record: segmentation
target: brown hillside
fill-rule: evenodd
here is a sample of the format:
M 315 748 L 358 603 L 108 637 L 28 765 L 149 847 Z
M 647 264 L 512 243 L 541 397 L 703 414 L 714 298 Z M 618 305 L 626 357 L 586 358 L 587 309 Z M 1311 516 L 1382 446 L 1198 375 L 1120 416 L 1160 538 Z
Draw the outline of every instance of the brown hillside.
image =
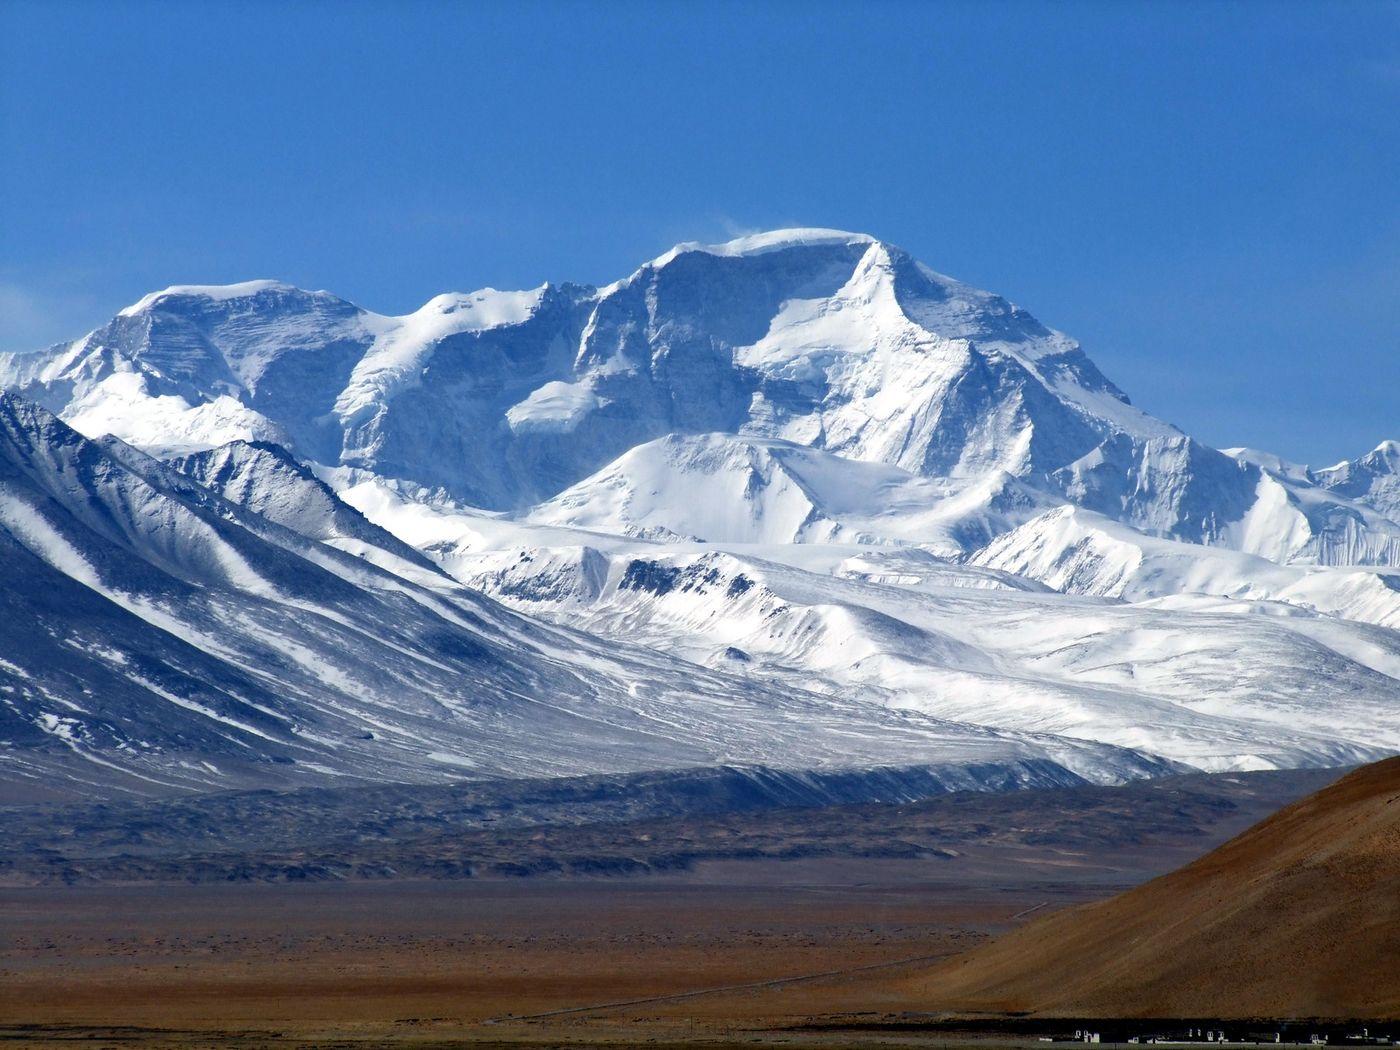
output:
M 1400 1017 L 1400 757 L 1359 769 L 1329 787 L 1285 809 L 1188 866 L 1104 902 L 1052 915 L 906 983 L 899 991 L 913 993 L 931 1008 L 970 1012 L 1026 1011 L 1050 1015 L 1190 1017 Z

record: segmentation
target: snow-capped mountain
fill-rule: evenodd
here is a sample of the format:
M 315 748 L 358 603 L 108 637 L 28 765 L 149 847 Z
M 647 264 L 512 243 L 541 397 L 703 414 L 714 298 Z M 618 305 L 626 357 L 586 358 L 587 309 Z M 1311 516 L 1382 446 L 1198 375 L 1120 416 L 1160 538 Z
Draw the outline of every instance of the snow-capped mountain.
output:
M 1326 489 L 1365 505 L 1393 520 L 1400 520 L 1400 441 L 1388 440 L 1357 460 L 1312 472 L 1311 479 Z
M 1002 488 L 1008 478 L 1160 536 L 1232 547 L 1271 558 L 1331 564 L 1400 565 L 1400 527 L 1341 487 L 1286 477 L 1210 449 L 1133 407 L 1073 342 L 1002 299 L 941 276 L 890 245 L 856 234 L 798 229 L 756 236 L 717 246 L 681 245 L 605 289 L 549 284 L 533 291 L 440 295 L 411 316 L 384 318 L 330 295 L 262 281 L 219 288 L 180 286 L 149 295 L 88 337 L 36 354 L 10 357 L 0 368 L 0 382 L 37 400 L 88 435 L 109 433 L 150 451 L 201 451 L 236 439 L 273 441 L 316 463 L 357 468 L 429 488 L 482 509 L 515 511 L 558 495 L 644 443 L 673 435 L 723 434 L 782 440 L 939 481 L 969 517 L 965 542 L 980 546 L 990 504 L 1023 498 Z
M 348 778 L 412 781 L 740 763 L 801 770 L 904 767 L 951 787 L 1138 777 L 1171 768 L 1159 759 L 1110 746 L 958 723 L 790 689 L 783 690 L 521 617 L 436 573 L 414 582 L 243 509 L 129 446 L 86 440 L 39 406 L 0 393 L 0 544 L 6 569 L 0 589 L 8 613 L 0 630 L 0 783 L 53 778 L 103 791 L 313 783 Z M 326 524 L 308 513 L 292 523 L 320 533 Z M 338 532 L 374 536 L 373 525 Z
M 464 771 L 593 771 L 725 761 L 804 767 L 980 764 L 1001 774 L 1020 760 L 1112 778 L 1183 763 L 1207 769 L 1352 761 L 1400 749 L 1400 493 L 1393 441 L 1354 462 L 1314 471 L 1253 450 L 1216 451 L 1134 407 L 1074 342 L 997 296 L 970 288 L 863 234 L 791 229 L 712 246 L 682 244 L 608 287 L 550 283 L 532 291 L 443 294 L 406 317 L 380 316 L 332 295 L 265 281 L 220 287 L 176 286 L 147 296 L 86 337 L 36 353 L 0 357 L 0 382 L 101 444 L 83 441 L 41 410 L 7 399 L 15 433 L 33 433 L 18 460 L 66 455 L 104 465 L 85 485 L 152 489 L 112 520 L 175 522 L 146 530 L 81 518 L 93 535 L 51 547 L 19 517 L 7 535 L 45 565 L 141 621 L 135 634 L 164 631 L 212 659 L 265 688 L 285 673 L 285 693 L 255 702 L 333 741 L 273 770 L 278 776 L 349 775 L 430 779 Z M 225 782 L 233 766 L 211 751 L 212 773 L 140 718 L 102 738 L 124 769 L 152 754 L 181 755 L 180 782 Z M 47 743 L 97 755 L 57 711 L 34 690 L 0 696 Z M 142 581 L 117 584 L 80 566 L 126 559 Z M 354 590 L 328 613 L 318 572 Z M 269 580 L 264 563 L 292 566 L 308 592 Z M 64 488 L 73 515 L 110 497 Z M 185 587 L 177 601 L 151 598 L 170 577 Z M 133 709 L 166 711 L 127 683 Z M 359 651 L 344 632 L 373 634 L 376 645 Z M 123 654 L 136 642 L 92 643 Z M 374 635 L 381 620 L 406 636 Z

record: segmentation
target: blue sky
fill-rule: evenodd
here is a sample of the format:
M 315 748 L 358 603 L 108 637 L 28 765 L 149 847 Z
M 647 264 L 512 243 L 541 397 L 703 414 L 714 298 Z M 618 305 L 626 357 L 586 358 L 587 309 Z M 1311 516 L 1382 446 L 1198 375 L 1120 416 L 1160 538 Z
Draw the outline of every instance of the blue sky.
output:
M 269 276 L 336 292 L 379 311 L 406 312 L 441 290 L 616 278 L 673 243 L 789 224 L 867 231 L 903 246 L 937 269 L 1008 296 L 1075 337 L 1136 402 L 1216 445 L 1251 444 L 1316 464 L 1356 455 L 1400 429 L 1400 4 L 747 4 L 125 3 L 0 2 L 0 349 L 24 349 L 83 333 L 148 290 L 179 282 L 222 282 Z

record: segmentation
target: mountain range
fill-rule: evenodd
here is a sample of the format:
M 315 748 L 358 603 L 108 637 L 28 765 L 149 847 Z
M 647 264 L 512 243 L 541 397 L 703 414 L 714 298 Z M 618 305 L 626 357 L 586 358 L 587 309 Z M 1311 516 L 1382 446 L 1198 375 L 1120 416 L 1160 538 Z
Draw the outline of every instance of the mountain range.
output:
M 899 790 L 1125 779 L 1173 770 L 1338 765 L 1400 751 L 1400 448 L 1393 440 L 1350 462 L 1312 470 L 1251 449 L 1215 450 L 1136 408 L 1074 342 L 998 296 L 967 287 L 868 235 L 788 229 L 711 246 L 682 244 L 616 283 L 441 295 L 406 317 L 380 316 L 333 295 L 266 281 L 156 291 L 78 340 L 0 361 L 0 539 L 6 551 L 0 682 L 0 776 L 16 784 L 65 783 L 72 792 L 149 792 L 318 782 L 603 773 L 711 765 L 790 771 L 879 770 Z

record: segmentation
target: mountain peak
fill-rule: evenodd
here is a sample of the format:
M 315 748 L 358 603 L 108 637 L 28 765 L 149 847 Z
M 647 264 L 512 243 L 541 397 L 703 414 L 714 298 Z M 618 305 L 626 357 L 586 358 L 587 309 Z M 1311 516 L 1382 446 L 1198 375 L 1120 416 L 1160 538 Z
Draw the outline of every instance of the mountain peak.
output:
M 266 279 L 259 279 L 224 285 L 173 285 L 161 290 L 149 293 L 136 302 L 121 310 L 118 315 L 122 317 L 136 316 L 169 299 L 203 299 L 214 302 L 220 302 L 248 298 L 271 291 L 302 296 L 329 296 L 331 293 L 307 291 L 281 281 Z
M 276 440 L 304 459 L 367 470 L 445 491 L 472 506 L 507 512 L 548 501 L 615 462 L 628 450 L 665 436 L 715 433 L 781 440 L 980 492 L 1002 490 L 990 480 L 1009 473 L 1051 498 L 1081 504 L 1121 521 L 1191 541 L 1218 536 L 1258 501 L 1259 474 L 1191 443 L 1177 429 L 1133 407 L 1073 341 L 1006 299 L 938 274 L 898 247 L 860 232 L 794 227 L 752 234 L 717 244 L 683 243 L 616 284 L 444 294 L 403 317 L 374 314 L 324 292 L 306 292 L 272 280 L 221 286 L 181 285 L 154 293 L 87 338 L 27 356 L 0 356 L 0 380 L 47 405 L 85 434 L 111 433 L 148 450 L 192 452 L 240 437 Z M 1293 486 L 1319 485 L 1380 512 L 1395 514 L 1395 471 L 1383 453 L 1317 478 L 1271 459 L 1269 472 Z M 1373 524 L 1374 539 L 1337 538 L 1338 556 L 1390 564 L 1392 526 Z M 1330 527 L 1322 511 L 1282 507 L 1303 545 L 1364 513 L 1352 507 Z M 983 538 L 987 508 L 980 496 L 971 511 Z
M 532 289 L 522 290 L 499 290 L 490 286 L 466 293 L 450 292 L 436 295 L 415 312 L 394 319 L 405 324 L 422 324 L 454 330 L 473 330 L 520 323 L 527 319 L 546 293 L 550 285 L 544 284 Z M 456 320 L 444 325 L 434 319 L 456 314 Z
M 695 252 L 725 257 L 747 257 L 797 247 L 837 246 L 878 243 L 877 239 L 867 234 L 823 228 L 794 227 L 749 234 L 722 243 L 708 244 L 692 241 L 678 244 L 651 262 L 650 266 L 657 267 L 665 265 L 680 255 Z

